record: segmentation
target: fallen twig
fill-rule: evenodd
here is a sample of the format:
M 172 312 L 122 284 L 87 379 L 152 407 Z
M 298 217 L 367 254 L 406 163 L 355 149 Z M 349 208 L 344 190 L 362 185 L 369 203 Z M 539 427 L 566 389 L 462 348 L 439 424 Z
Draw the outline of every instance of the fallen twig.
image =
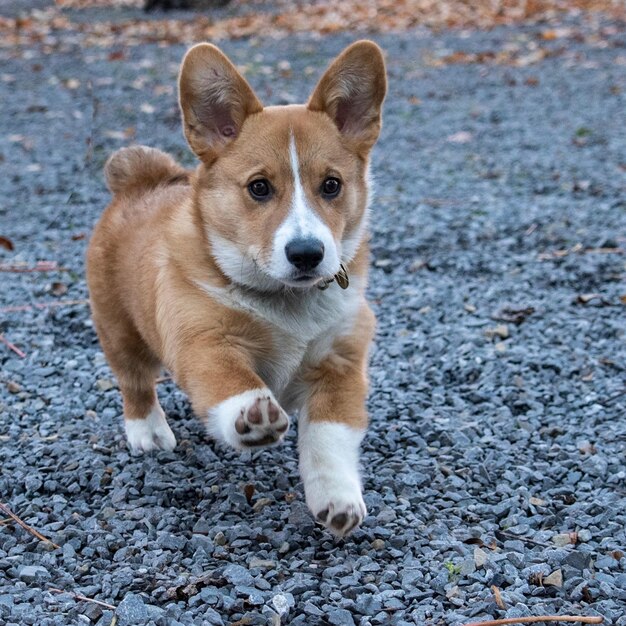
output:
M 60 548 L 60 546 L 53 542 L 49 539 L 44 536 L 36 530 L 28 525 L 15 514 L 11 510 L 6 504 L 0 503 L 0 511 L 12 518 L 14 521 L 31 534 L 40 540 L 44 542 L 49 543 L 56 548 Z
M 25 264 L 0 264 L 0 272 L 21 273 L 43 272 L 62 271 L 68 271 L 68 268 L 62 267 L 59 266 L 56 261 L 40 261 L 42 262 L 37 262 L 35 266 L 28 266 Z
M 565 249 L 555 250 L 551 252 L 541 253 L 537 257 L 541 261 L 551 260 L 564 257 L 570 254 L 624 254 L 626 251 L 624 248 L 614 247 L 588 248 L 583 248 L 580 244 L 569 249 Z
M 603 618 L 598 616 L 585 617 L 583 616 L 551 616 L 548 615 L 544 616 L 539 616 L 512 618 L 508 618 L 478 622 L 467 623 L 465 626 L 499 626 L 509 624 L 519 624 L 554 621 L 561 622 L 578 622 L 588 624 L 599 624 L 603 622 Z
M 593 405 L 594 404 L 598 404 L 605 407 L 612 403 L 615 400 L 620 398 L 626 394 L 626 388 L 621 391 L 603 400 L 593 399 L 589 401 L 582 405 L 582 408 Z
M 104 607 L 112 610 L 116 610 L 116 606 L 110 604 L 102 601 L 84 596 L 71 591 L 66 591 L 53 587 L 49 587 L 48 590 L 52 592 L 61 594 L 65 593 L 69 594 L 78 600 L 93 603 Z
M 11 342 L 4 337 L 4 335 L 0 334 L 0 342 L 5 344 L 8 348 L 14 352 L 19 356 L 22 358 L 26 358 L 26 354 L 18 348 Z
M 504 531 L 498 530 L 497 534 L 510 538 L 520 540 L 520 541 L 548 548 L 554 547 L 547 543 L 538 541 L 522 535 L 516 535 L 512 533 L 508 533 Z
M 80 300 L 71 300 L 37 303 L 30 305 L 22 305 L 0 308 L 0 313 L 30 311 L 36 309 L 42 309 L 53 308 L 76 305 L 82 305 L 90 303 L 88 299 L 82 299 Z
M 599 404 L 603 406 L 605 406 L 611 403 L 612 401 L 617 399 L 625 395 L 626 395 L 626 389 L 623 390 L 604 400 L 596 402 Z
M 497 605 L 500 609 L 505 610 L 506 608 L 501 596 L 500 591 L 498 587 L 492 584 L 491 589 L 492 591 L 494 596 L 494 600 Z

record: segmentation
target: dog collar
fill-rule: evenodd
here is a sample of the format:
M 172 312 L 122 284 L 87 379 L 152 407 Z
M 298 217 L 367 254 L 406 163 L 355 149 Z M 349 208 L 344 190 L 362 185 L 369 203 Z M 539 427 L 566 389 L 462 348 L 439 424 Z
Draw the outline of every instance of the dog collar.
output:
M 336 281 L 340 288 L 344 290 L 348 288 L 349 284 L 349 278 L 347 270 L 343 264 L 340 264 L 340 271 L 336 273 L 332 278 L 326 279 L 318 284 L 318 289 L 323 290 L 327 289 L 332 282 Z

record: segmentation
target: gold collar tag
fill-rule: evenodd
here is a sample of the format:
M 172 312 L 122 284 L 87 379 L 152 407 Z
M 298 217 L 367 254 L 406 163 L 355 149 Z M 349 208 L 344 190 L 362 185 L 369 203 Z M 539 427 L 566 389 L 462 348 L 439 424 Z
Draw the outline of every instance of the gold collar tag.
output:
M 345 267 L 342 263 L 340 266 L 340 270 L 334 277 L 338 284 L 341 289 L 347 289 L 349 285 L 349 277 Z
M 344 290 L 348 288 L 349 284 L 349 278 L 347 270 L 343 264 L 340 264 L 340 271 L 331 278 L 323 281 L 318 284 L 318 289 L 322 290 L 326 290 L 333 281 L 336 281 L 340 288 Z

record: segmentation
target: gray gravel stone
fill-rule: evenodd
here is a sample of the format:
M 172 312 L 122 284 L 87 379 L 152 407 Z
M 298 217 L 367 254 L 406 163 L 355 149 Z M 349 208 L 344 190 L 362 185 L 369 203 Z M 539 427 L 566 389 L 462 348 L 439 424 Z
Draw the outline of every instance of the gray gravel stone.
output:
M 33 582 L 37 580 L 48 579 L 51 577 L 49 571 L 45 567 L 34 565 L 27 565 L 20 567 L 18 574 L 20 579 L 26 582 Z
M 580 570 L 587 569 L 591 566 L 592 562 L 592 555 L 587 553 L 583 553 L 578 551 L 574 551 L 565 558 L 564 562 L 574 568 Z
M 248 586 L 252 584 L 253 578 L 247 569 L 242 566 L 234 564 L 230 564 L 224 570 L 223 575 L 226 580 L 231 583 L 238 586 Z
M 117 607 L 116 612 L 120 626 L 128 626 L 145 623 L 148 618 L 148 611 L 141 597 L 133 593 L 128 593 Z
M 12 595 L 10 594 L 0 594 L 0 606 L 2 606 L 6 607 L 10 609 L 14 604 L 14 599 Z
M 332 624 L 335 626 L 352 626 L 355 624 L 354 619 L 351 613 L 344 609 L 332 609 L 327 613 L 326 618 L 330 624 Z

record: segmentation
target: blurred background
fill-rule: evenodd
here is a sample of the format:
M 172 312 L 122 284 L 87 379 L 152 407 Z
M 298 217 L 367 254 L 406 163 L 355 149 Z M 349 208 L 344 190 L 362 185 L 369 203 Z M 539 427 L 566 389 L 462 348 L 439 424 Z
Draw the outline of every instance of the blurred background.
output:
M 281 36 L 301 32 L 325 34 L 347 31 L 359 34 L 396 31 L 421 26 L 437 29 L 473 27 L 490 28 L 499 25 L 533 21 L 549 22 L 566 13 L 600 12 L 618 19 L 626 14 L 626 4 L 621 0 L 364 0 L 318 0 L 311 2 L 279 0 L 57 0 L 53 3 L 42 0 L 5 1 L 0 4 L 0 24 L 1 46 L 41 42 L 52 47 L 79 43 L 83 45 L 136 45 L 143 42 L 176 43 L 256 36 Z

